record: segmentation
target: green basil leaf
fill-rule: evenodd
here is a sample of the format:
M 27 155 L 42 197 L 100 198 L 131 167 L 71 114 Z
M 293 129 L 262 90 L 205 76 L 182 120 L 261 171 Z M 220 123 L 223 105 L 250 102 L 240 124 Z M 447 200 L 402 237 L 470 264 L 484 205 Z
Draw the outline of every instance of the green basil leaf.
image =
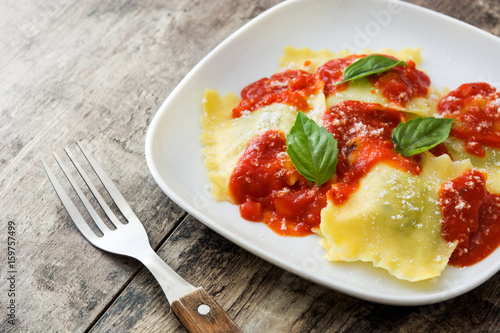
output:
M 394 150 L 404 156 L 411 156 L 428 150 L 445 141 L 449 135 L 454 119 L 444 118 L 424 117 L 426 118 L 418 117 L 418 118 L 401 123 L 393 130 L 392 137 L 392 141 L 396 146 Z
M 381 55 L 370 55 L 354 62 L 345 69 L 343 76 L 343 80 L 335 85 L 337 85 L 349 81 L 365 77 L 374 74 L 380 73 L 388 70 L 394 67 L 399 65 L 404 66 L 408 66 L 405 61 L 397 60 Z
M 300 174 L 304 176 L 307 180 L 315 183 L 320 186 L 327 182 L 334 174 L 336 169 L 338 149 L 336 139 L 325 128 L 320 126 L 310 119 L 304 113 L 298 112 L 294 125 L 287 136 L 287 152 L 292 162 Z

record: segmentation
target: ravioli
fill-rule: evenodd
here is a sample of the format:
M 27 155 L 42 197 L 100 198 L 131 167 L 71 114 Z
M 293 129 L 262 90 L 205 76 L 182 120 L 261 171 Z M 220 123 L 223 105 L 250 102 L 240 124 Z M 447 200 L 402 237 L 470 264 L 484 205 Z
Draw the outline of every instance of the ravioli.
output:
M 464 197 L 450 185 L 475 174 L 472 170 L 480 170 L 486 174 L 472 185 L 465 183 L 459 185 L 478 191 L 486 185 L 487 189 L 476 201 L 485 206 L 476 215 L 500 211 L 500 180 L 500 148 L 483 147 L 486 157 L 479 157 L 464 150 L 462 141 L 451 137 L 432 151 L 419 154 L 417 158 L 407 158 L 394 152 L 389 132 L 401 122 L 418 117 L 439 117 L 438 108 L 448 91 L 439 92 L 431 86 L 429 76 L 415 67 L 423 62 L 419 48 L 405 48 L 398 51 L 383 49 L 378 51 L 364 50 L 356 56 L 345 50 L 336 53 L 325 49 L 316 51 L 306 48 L 285 47 L 283 56 L 279 59 L 280 69 L 269 78 L 264 78 L 247 86 L 238 98 L 233 92 L 221 97 L 216 90 L 206 90 L 203 105 L 201 141 L 212 194 L 216 199 L 240 205 L 240 215 L 254 222 L 261 218 L 273 230 L 282 235 L 303 236 L 313 232 L 320 235 L 320 244 L 325 248 L 327 261 L 364 261 L 384 269 L 397 278 L 410 281 L 428 280 L 438 276 L 468 240 L 468 231 L 457 241 L 444 232 L 443 222 L 451 216 L 443 214 L 444 209 L 457 212 L 452 217 L 462 221 L 474 207 L 463 201 Z M 286 136 L 290 131 L 300 110 L 335 137 L 339 145 L 337 171 L 331 180 L 322 185 L 310 183 L 296 170 L 286 152 Z M 345 67 L 368 54 L 380 54 L 406 61 L 408 66 L 400 66 L 390 71 L 340 84 Z M 396 87 L 392 95 L 386 91 L 383 82 Z M 491 225 L 491 217 L 485 230 L 495 232 L 500 229 Z M 238 195 L 233 189 L 233 176 L 238 177 Z M 444 200 L 440 195 L 444 186 L 450 199 Z M 257 179 L 266 179 L 262 184 L 248 185 Z M 272 181 L 281 185 L 275 192 L 271 187 Z M 252 188 L 252 196 L 246 196 L 244 188 Z M 287 96 L 278 96 L 283 89 L 291 91 Z M 475 228 L 472 220 L 467 222 L 467 230 Z M 274 151 L 274 156 L 259 153 L 265 150 Z M 266 189 L 263 193 L 254 193 L 255 188 Z M 455 206 L 446 206 L 447 202 L 460 203 Z M 260 176 L 273 170 L 272 176 Z M 492 102 L 494 106 L 500 105 L 500 100 Z M 269 91 L 261 100 L 262 91 Z
M 206 90 L 203 103 L 204 112 L 202 118 L 202 130 L 201 139 L 204 146 L 203 152 L 209 180 L 211 184 L 211 193 L 217 200 L 233 202 L 228 191 L 229 178 L 248 143 L 252 138 L 269 130 L 276 129 L 288 133 L 294 122 L 297 113 L 296 109 L 288 105 L 277 103 L 266 106 L 237 118 L 231 118 L 231 111 L 242 100 L 231 92 L 222 97 L 214 90 Z M 308 99 L 311 110 L 307 113 L 309 117 L 322 124 L 322 115 L 326 109 L 324 96 L 320 93 Z
M 204 112 L 202 118 L 202 132 L 201 139 L 204 146 L 205 164 L 208 170 L 212 193 L 216 199 L 221 200 L 232 201 L 227 192 L 227 183 L 230 175 L 250 138 L 271 129 L 279 129 L 288 133 L 293 124 L 297 110 L 287 105 L 278 103 L 268 106 L 239 118 L 231 118 L 231 111 L 242 100 L 231 92 L 222 98 L 216 90 L 206 90 L 203 103 Z M 339 58 L 350 54 L 347 50 L 336 53 L 327 50 L 313 51 L 308 48 L 297 49 L 292 47 L 286 47 L 283 55 L 280 59 L 281 68 L 301 69 L 312 73 L 321 65 L 330 59 Z M 373 88 L 367 80 L 360 80 L 361 84 L 355 81 L 346 91 L 341 93 L 338 100 L 357 100 L 376 103 L 388 104 L 381 95 L 372 93 Z M 333 97 L 327 100 L 321 91 L 317 94 L 307 99 L 311 109 L 306 115 L 321 126 L 323 122 L 323 114 L 327 107 L 335 103 Z M 382 49 L 377 52 L 391 55 L 406 60 L 412 59 L 417 63 L 421 63 L 420 49 L 405 48 L 400 51 L 394 51 L 390 49 Z M 419 99 L 412 101 L 410 109 L 426 110 L 429 108 L 429 103 Z M 419 111 L 414 114 L 425 115 L 428 111 Z M 365 49 L 362 53 L 370 54 L 375 52 Z M 425 107 L 417 107 L 424 102 Z
M 411 281 L 417 281 L 437 277 L 446 266 L 449 259 L 457 244 L 447 242 L 442 238 L 440 222 L 441 218 L 438 202 L 438 189 L 441 184 L 455 178 L 473 166 L 468 161 L 454 162 L 446 155 L 434 157 L 430 154 L 425 154 L 421 174 L 417 176 L 395 169 L 384 164 L 377 165 L 361 182 L 358 190 L 343 205 L 337 206 L 331 203 L 322 211 L 322 221 L 320 228 L 322 237 L 321 244 L 327 250 L 326 259 L 332 261 L 362 261 L 373 262 L 374 266 L 383 268 L 398 278 Z
M 435 113 L 434 109 L 437 102 L 436 94 L 434 89 L 430 90 L 428 96 L 416 98 L 412 99 L 408 105 L 404 108 L 392 103 L 383 96 L 379 90 L 374 88 L 367 79 L 362 79 L 352 82 L 346 90 L 331 96 L 327 96 L 326 103 L 328 107 L 346 100 L 355 100 L 370 103 L 377 103 L 383 106 L 396 108 L 406 112 L 420 116 L 430 116 Z M 335 53 L 328 50 L 313 51 L 308 48 L 302 48 L 298 49 L 289 46 L 284 48 L 284 54 L 280 59 L 280 63 L 281 67 L 305 70 L 312 73 L 329 60 L 344 57 L 352 53 L 345 50 Z M 422 59 L 419 48 L 404 48 L 398 51 L 385 48 L 375 52 L 375 51 L 366 49 L 361 51 L 360 54 L 381 54 L 393 56 L 401 60 L 407 61 L 412 60 L 418 65 L 422 62 Z
M 479 157 L 469 153 L 463 149 L 463 142 L 453 138 L 447 138 L 446 145 L 452 157 L 456 160 L 469 160 L 474 167 L 475 168 L 482 170 L 488 174 L 488 178 L 486 183 L 487 187 L 491 192 L 500 193 L 500 150 L 498 149 L 487 147 L 483 147 L 486 153 L 485 157 Z

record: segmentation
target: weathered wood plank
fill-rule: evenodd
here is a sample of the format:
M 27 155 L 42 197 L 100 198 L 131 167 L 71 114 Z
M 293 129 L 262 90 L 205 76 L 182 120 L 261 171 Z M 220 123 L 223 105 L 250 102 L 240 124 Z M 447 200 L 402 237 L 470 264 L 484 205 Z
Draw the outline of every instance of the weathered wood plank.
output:
M 403 308 L 383 306 L 351 298 L 308 282 L 263 261 L 225 240 L 191 218 L 181 223 L 186 214 L 163 194 L 149 174 L 144 157 L 144 141 L 147 128 L 158 107 L 187 72 L 214 47 L 242 25 L 281 0 L 137 1 L 8 0 L 0 2 L 0 193 L 0 243 L 6 244 L 6 221 L 14 221 L 16 225 L 17 274 L 16 287 L 17 320 L 15 327 L 7 323 L 5 302 L 8 286 L 4 274 L 0 274 L 0 331 L 58 331 L 79 332 L 88 329 L 98 319 L 93 331 L 183 331 L 153 279 L 136 261 L 103 253 L 90 245 L 81 237 L 57 199 L 40 165 L 40 158 L 46 158 L 54 168 L 50 154 L 80 139 L 96 155 L 144 223 L 153 245 L 160 248 L 161 255 L 193 283 L 205 286 L 245 331 L 267 332 L 388 331 L 499 331 L 499 274 L 479 288 L 454 300 L 431 306 Z M 461 19 L 500 36 L 500 6 L 496 0 L 438 1 L 412 0 L 412 2 Z M 6 251 L 0 251 L 0 263 L 6 263 Z M 178 226 L 171 237 L 163 241 Z
M 189 216 L 159 250 L 159 255 L 177 271 L 195 285 L 203 285 L 245 332 L 407 332 L 427 331 L 450 332 L 496 331 L 499 327 L 500 299 L 500 275 L 497 275 L 480 287 L 455 299 L 429 306 L 407 307 L 385 306 L 356 299 L 317 285 L 278 268 L 254 256 L 215 233 L 193 218 Z M 94 332 L 121 331 L 173 332 L 182 332 L 183 328 L 171 312 L 167 301 L 150 273 L 143 269 L 90 331 Z
M 426 0 L 409 0 L 409 2 L 428 8 L 463 21 L 489 32 L 497 36 L 500 36 L 500 4 L 498 1 L 490 0 L 485 1 L 471 0 L 463 0 L 459 1 L 449 0 L 432 1 Z

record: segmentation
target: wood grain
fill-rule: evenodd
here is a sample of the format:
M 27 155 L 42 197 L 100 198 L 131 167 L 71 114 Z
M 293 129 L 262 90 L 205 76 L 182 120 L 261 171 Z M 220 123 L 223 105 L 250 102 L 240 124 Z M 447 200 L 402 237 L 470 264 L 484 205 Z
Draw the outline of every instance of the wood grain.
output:
M 241 333 L 241 331 L 234 322 L 220 306 L 204 289 L 200 287 L 193 292 L 180 298 L 172 302 L 171 308 L 188 332 L 195 333 Z
M 456 332 L 495 331 L 499 327 L 500 295 L 500 278 L 498 274 L 478 288 L 464 295 L 449 301 L 427 306 L 401 307 L 381 305 L 353 298 L 309 282 L 274 266 L 256 257 L 228 241 L 189 216 L 174 232 L 169 240 L 159 251 L 159 255 L 163 258 L 194 285 L 202 285 L 227 312 L 244 332 L 421 332 Z M 148 332 L 184 332 L 182 326 L 173 315 L 169 315 L 168 303 L 149 272 L 143 270 L 125 290 L 93 328 L 91 332 L 121 331 Z M 143 303 L 130 304 L 134 299 L 141 299 Z M 183 259 L 172 262 L 167 258 L 177 258 Z M 144 286 L 149 286 L 145 293 Z
M 60 204 L 41 167 L 40 159 L 44 158 L 55 168 L 51 155 L 79 140 L 96 156 L 145 225 L 153 246 L 170 265 L 193 284 L 205 288 L 245 332 L 398 332 L 415 331 L 460 332 L 467 331 L 500 332 L 500 278 L 498 274 L 473 291 L 449 301 L 423 307 L 400 307 L 384 306 L 352 298 L 302 279 L 256 257 L 209 230 L 168 199 L 149 174 L 144 155 L 144 142 L 147 129 L 159 106 L 190 69 L 219 43 L 244 24 L 281 0 L 218 0 L 210 1 L 176 0 L 117 1 L 31 0 L 21 1 L 0 1 L 0 187 L 0 243 L 6 244 L 6 221 L 16 222 L 17 262 L 16 300 L 17 314 L 15 326 L 8 323 L 6 313 L 7 285 L 4 272 L 7 251 L 0 251 L 0 332 L 182 332 L 186 331 L 173 314 L 160 288 L 150 274 L 137 261 L 108 254 L 94 248 L 82 237 Z M 415 4 L 458 18 L 500 37 L 500 4 L 495 0 L 410 0 Z
M 470 0 L 460 0 L 462 1 L 448 0 L 433 1 L 423 0 L 409 0 L 408 2 L 428 8 L 468 23 L 491 33 L 497 36 L 500 36 L 500 4 L 498 1 L 490 0 L 486 1 Z

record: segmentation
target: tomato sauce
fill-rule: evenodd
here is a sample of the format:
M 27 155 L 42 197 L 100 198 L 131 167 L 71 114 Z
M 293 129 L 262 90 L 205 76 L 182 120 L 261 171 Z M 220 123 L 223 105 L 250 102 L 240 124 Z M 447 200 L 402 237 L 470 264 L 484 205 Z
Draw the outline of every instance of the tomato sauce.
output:
M 328 97 L 335 94 L 335 93 L 343 91 L 347 89 L 350 83 L 346 82 L 338 85 L 335 85 L 343 80 L 343 76 L 344 70 L 356 60 L 365 57 L 365 55 L 349 55 L 349 56 L 337 59 L 330 60 L 318 68 L 316 75 L 317 79 L 324 82 L 324 93 L 326 97 Z
M 239 105 L 232 110 L 232 114 L 233 118 L 240 117 L 244 112 L 253 111 L 259 108 L 275 103 L 282 103 L 292 106 L 301 111 L 308 111 L 310 108 L 307 101 L 307 97 L 316 93 L 322 88 L 322 83 L 316 80 L 314 75 L 301 70 L 286 70 L 275 74 L 269 78 L 263 78 L 249 85 L 242 90 L 241 95 L 242 99 Z
M 430 78 L 423 72 L 417 69 L 414 61 L 407 61 L 407 66 L 396 66 L 385 72 L 368 76 L 367 78 L 374 87 L 381 90 L 382 95 L 388 100 L 398 106 L 403 107 L 413 98 L 426 96 L 430 85 Z M 346 57 L 337 59 L 330 60 L 319 68 L 316 74 L 318 79 L 324 81 L 324 92 L 326 97 L 330 96 L 347 89 L 350 83 L 348 82 L 337 84 L 343 80 L 343 74 L 346 68 L 354 62 L 366 56 L 367 55 L 351 55 Z M 397 60 L 396 58 L 385 55 L 384 56 Z
M 447 118 L 451 118 L 456 119 L 449 135 L 463 141 L 465 150 L 472 154 L 481 157 L 485 157 L 485 152 L 481 145 L 497 148 L 500 148 L 500 115 L 499 111 L 500 101 L 500 95 L 495 88 L 486 83 L 468 83 L 460 86 L 441 99 L 438 105 L 438 112 Z
M 249 85 L 242 90 L 241 95 L 242 100 L 232 111 L 233 118 L 239 117 L 245 112 L 250 112 L 262 107 L 275 103 L 282 103 L 292 106 L 301 111 L 306 111 L 310 110 L 307 100 L 308 97 L 322 90 L 326 97 L 333 95 L 348 88 L 349 82 L 338 84 L 342 80 L 345 69 L 355 61 L 367 55 L 350 55 L 342 58 L 330 60 L 318 68 L 317 72 L 313 74 L 300 70 L 286 70 L 275 74 L 269 78 L 263 78 Z M 426 95 L 430 84 L 430 79 L 426 74 L 416 69 L 414 61 L 407 61 L 408 66 L 397 66 L 382 74 L 371 75 L 368 78 L 375 88 L 380 89 L 386 98 L 397 105 L 403 107 L 414 97 L 421 97 Z
M 328 182 L 320 187 L 307 181 L 294 167 L 286 151 L 286 138 L 283 132 L 275 130 L 270 130 L 254 138 L 247 147 L 231 176 L 229 184 L 229 190 L 232 197 L 240 207 L 240 213 L 243 218 L 252 221 L 264 221 L 272 230 L 281 235 L 292 236 L 303 236 L 311 234 L 313 228 L 320 226 L 320 210 L 326 206 L 326 193 L 330 187 Z
M 453 180 L 442 185 L 439 191 L 439 201 L 443 218 L 442 225 L 442 235 L 445 240 L 451 242 L 459 242 L 449 261 L 451 265 L 461 267 L 473 265 L 485 258 L 495 250 L 500 244 L 500 203 L 500 195 L 488 193 L 485 184 L 486 178 L 482 172 L 475 170 L 469 170 Z
M 433 154 L 433 155 L 437 157 L 443 155 L 448 155 L 452 161 L 453 160 L 454 160 L 449 151 L 447 147 L 443 142 L 435 147 L 430 149 L 429 152 Z
M 345 101 L 338 104 L 325 113 L 323 121 L 326 129 L 333 134 L 337 141 L 339 150 L 336 174 L 337 178 L 328 197 L 336 204 L 339 205 L 346 201 L 351 193 L 357 190 L 360 179 L 369 172 L 374 165 L 382 161 L 399 169 L 418 174 L 422 168 L 417 157 L 404 157 L 393 150 L 394 146 L 391 140 L 393 129 L 401 122 L 406 120 L 405 115 L 399 111 L 373 103 L 365 103 L 357 101 Z
M 376 88 L 380 89 L 384 97 L 396 105 L 401 107 L 405 107 L 411 99 L 418 97 L 426 97 L 430 83 L 430 78 L 423 72 L 417 69 L 415 63 L 412 61 L 407 61 L 407 66 L 395 66 L 390 70 L 383 73 L 369 76 L 368 79 Z

